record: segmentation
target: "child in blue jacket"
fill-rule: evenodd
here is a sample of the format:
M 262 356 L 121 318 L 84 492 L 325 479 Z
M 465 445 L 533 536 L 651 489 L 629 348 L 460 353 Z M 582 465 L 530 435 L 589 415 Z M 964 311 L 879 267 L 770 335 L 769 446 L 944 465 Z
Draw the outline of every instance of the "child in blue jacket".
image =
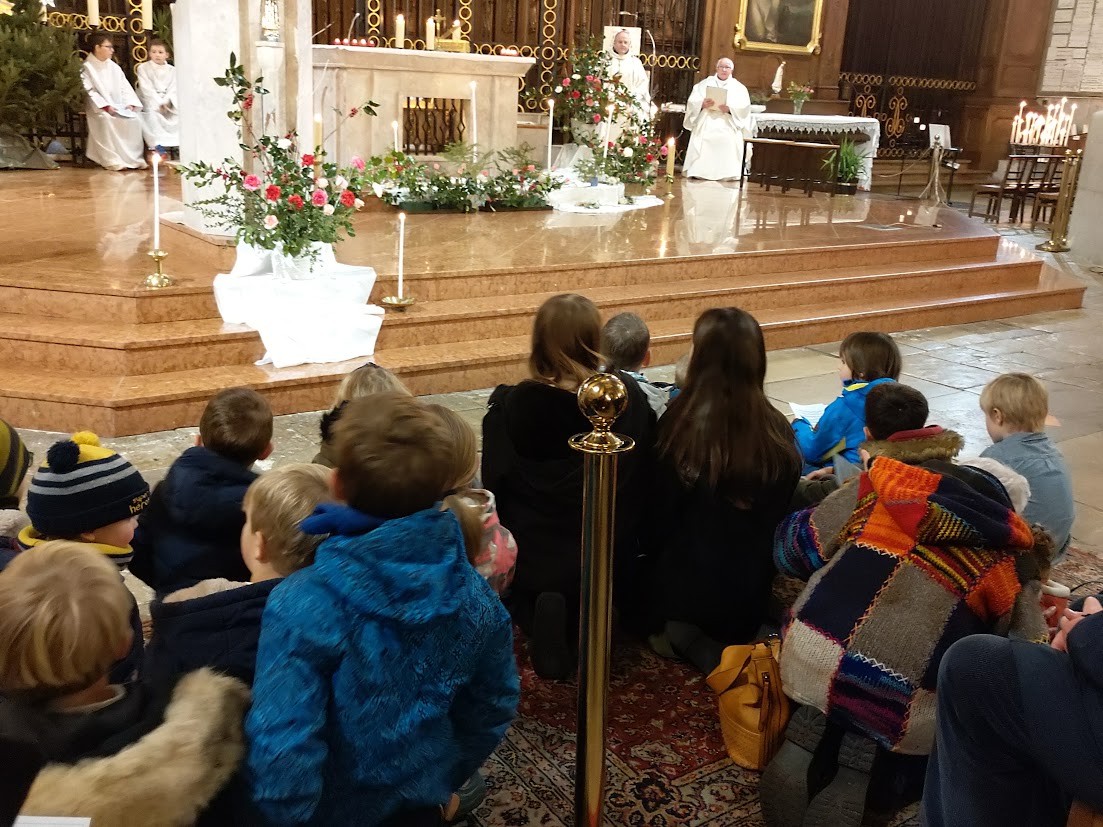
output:
M 304 532 L 329 535 L 317 549 L 314 565 L 291 574 L 271 593 L 263 616 L 252 707 L 246 722 L 249 745 L 247 763 L 253 801 L 273 825 L 362 825 L 435 823 L 442 807 L 494 750 L 514 717 L 519 694 L 510 618 L 494 591 L 468 562 L 459 520 L 472 515 L 438 509 L 448 483 L 451 433 L 438 415 L 410 396 L 388 393 L 351 401 L 335 429 L 336 465 L 331 482 L 334 498 L 345 505 L 323 505 L 301 525 Z
M 792 424 L 805 464 L 803 472 L 807 474 L 820 468 L 833 466 L 835 456 L 841 456 L 852 463 L 859 464 L 858 447 L 865 439 L 865 398 L 870 389 L 880 384 L 898 380 L 902 367 L 902 357 L 894 340 L 888 334 L 877 332 L 858 332 L 848 335 L 841 344 L 839 373 L 843 384 L 842 394 L 828 406 L 815 428 L 804 418 L 797 418 Z

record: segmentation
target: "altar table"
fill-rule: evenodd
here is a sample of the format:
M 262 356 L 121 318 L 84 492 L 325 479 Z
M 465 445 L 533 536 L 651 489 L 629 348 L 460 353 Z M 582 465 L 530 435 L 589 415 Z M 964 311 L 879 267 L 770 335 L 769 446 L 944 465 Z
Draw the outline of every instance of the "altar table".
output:
M 862 161 L 862 167 L 858 181 L 859 189 L 867 190 L 871 189 L 873 161 L 877 153 L 880 133 L 880 122 L 874 118 L 867 118 L 831 115 L 797 115 L 789 113 L 778 113 L 764 112 L 752 115 L 752 130 L 755 136 L 775 138 L 789 138 L 793 140 L 810 140 L 825 135 L 844 137 L 862 135 L 869 140 L 855 141 L 855 148 Z

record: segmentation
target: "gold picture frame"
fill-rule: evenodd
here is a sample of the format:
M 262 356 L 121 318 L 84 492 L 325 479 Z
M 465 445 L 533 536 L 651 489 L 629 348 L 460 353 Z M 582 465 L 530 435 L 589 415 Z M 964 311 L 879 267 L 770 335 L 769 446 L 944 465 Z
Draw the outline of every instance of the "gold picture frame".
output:
M 734 47 L 741 50 L 791 54 L 819 54 L 821 49 L 822 24 L 824 0 L 740 0 L 738 19 L 733 40 Z

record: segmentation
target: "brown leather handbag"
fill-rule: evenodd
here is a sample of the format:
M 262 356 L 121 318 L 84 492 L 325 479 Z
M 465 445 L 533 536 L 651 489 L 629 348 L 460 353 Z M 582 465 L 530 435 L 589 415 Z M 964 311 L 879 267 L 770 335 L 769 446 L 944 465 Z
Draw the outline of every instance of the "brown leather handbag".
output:
M 780 747 L 791 715 L 791 703 L 782 691 L 779 663 L 781 641 L 776 637 L 760 643 L 728 646 L 723 652 L 720 665 L 705 680 L 718 697 L 721 730 L 730 757 L 737 764 L 747 769 L 763 770 Z

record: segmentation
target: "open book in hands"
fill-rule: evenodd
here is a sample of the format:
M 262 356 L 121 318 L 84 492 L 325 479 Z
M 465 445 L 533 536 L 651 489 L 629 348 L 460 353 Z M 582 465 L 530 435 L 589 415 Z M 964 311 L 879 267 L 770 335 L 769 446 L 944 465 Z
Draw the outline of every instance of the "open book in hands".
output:
M 712 100 L 717 108 L 728 103 L 728 89 L 720 87 L 706 87 L 705 94 L 706 99 Z

